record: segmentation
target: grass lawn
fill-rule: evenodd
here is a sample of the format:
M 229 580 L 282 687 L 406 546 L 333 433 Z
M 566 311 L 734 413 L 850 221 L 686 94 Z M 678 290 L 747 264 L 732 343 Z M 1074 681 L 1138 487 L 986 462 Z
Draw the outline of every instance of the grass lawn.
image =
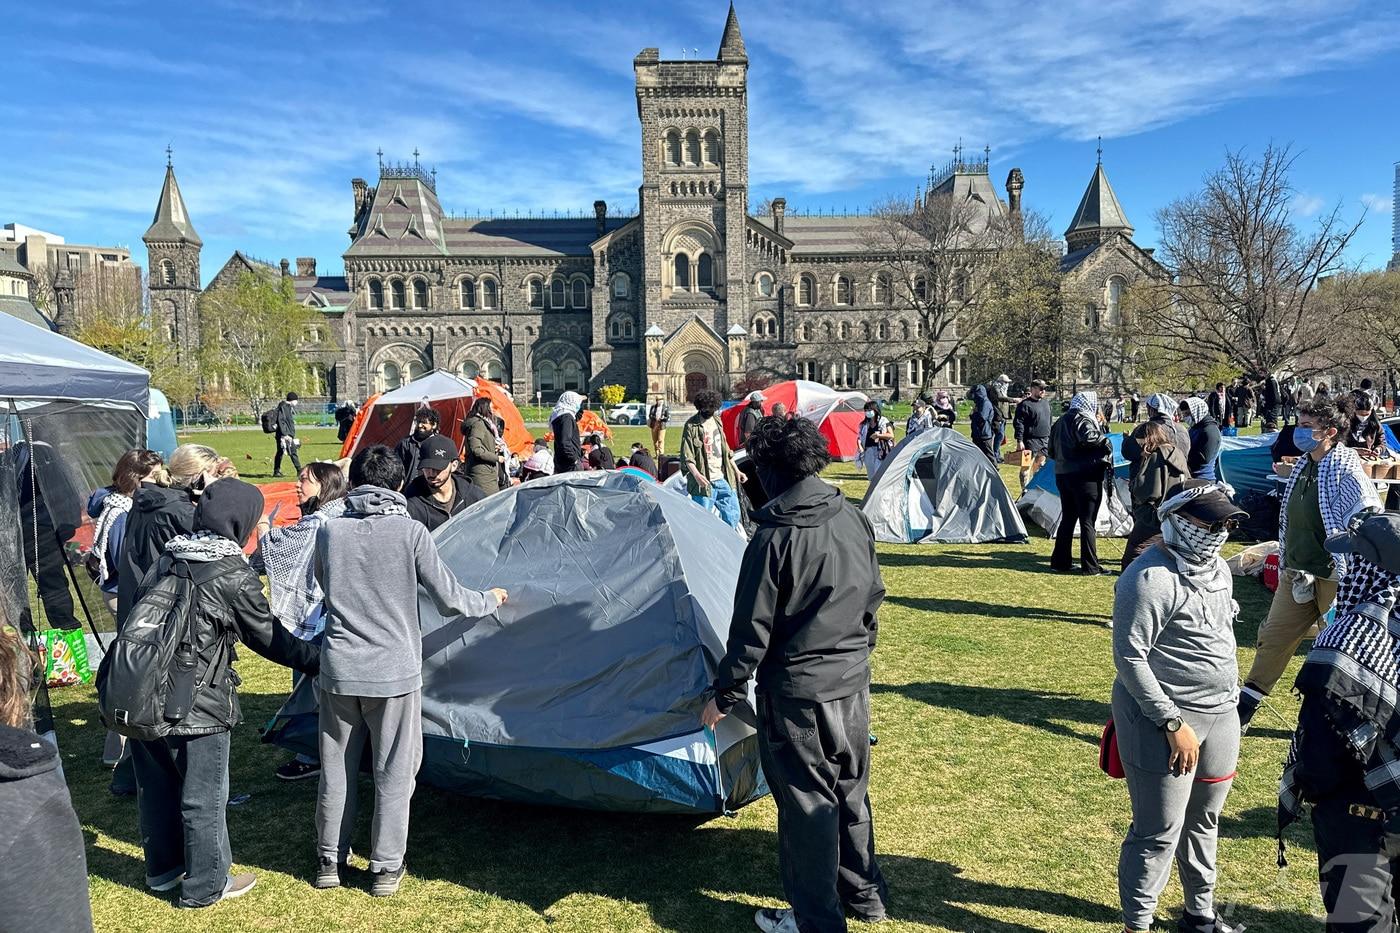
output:
M 1027 546 L 879 546 L 888 593 L 874 662 L 872 797 L 880 858 L 890 884 L 894 922 L 881 929 L 1019 933 L 1118 929 L 1115 861 L 1129 816 L 1125 786 L 1096 770 L 1096 740 L 1107 717 L 1112 670 L 1108 627 L 1113 578 L 1061 577 L 1047 572 L 1049 542 L 1039 534 Z M 52 692 L 68 778 L 86 835 L 95 919 L 100 930 L 404 931 L 408 930 L 745 931 L 757 906 L 780 904 L 773 805 L 767 800 L 706 824 L 525 807 L 461 798 L 421 786 L 414 802 L 408 879 L 398 897 L 376 901 L 360 887 L 320 893 L 311 888 L 315 782 L 283 785 L 271 773 L 285 754 L 258 743 L 257 728 L 275 711 L 287 690 L 287 672 L 245 652 L 239 665 L 246 722 L 235 734 L 230 794 L 250 797 L 228 811 L 235 864 L 260 876 L 254 893 L 193 917 L 145 890 L 134 802 L 110 798 L 98 759 L 103 739 L 88 687 Z M 1235 920 L 1269 933 L 1318 929 L 1315 865 L 1307 826 L 1290 833 L 1291 870 L 1277 871 L 1273 838 L 1275 791 L 1289 733 L 1266 709 L 1243 744 L 1240 773 L 1222 820 L 1218 900 Z M 267 478 L 272 440 L 258 433 L 229 432 L 194 435 L 228 453 L 254 482 Z M 1263 588 L 1249 579 L 1236 584 L 1243 610 L 1237 639 L 1250 647 L 1267 604 Z M 836 464 L 826 474 L 858 502 L 866 480 L 854 465 Z M 333 456 L 332 432 L 305 431 L 306 457 Z M 1163 921 L 1180 911 L 1180 888 L 1173 880 L 1158 912 Z M 1274 706 L 1291 723 L 1296 702 L 1282 690 Z M 623 452 L 643 430 L 622 429 L 614 447 Z M 1105 564 L 1121 555 L 1122 540 L 1103 541 Z M 355 849 L 368 850 L 367 825 Z

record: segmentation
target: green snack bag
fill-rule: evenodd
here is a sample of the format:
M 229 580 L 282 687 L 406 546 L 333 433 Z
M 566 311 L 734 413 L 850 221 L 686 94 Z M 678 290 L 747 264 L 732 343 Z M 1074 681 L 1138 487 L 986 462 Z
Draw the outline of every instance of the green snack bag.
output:
M 92 677 L 85 639 L 81 630 L 68 630 L 49 629 L 40 633 L 45 651 L 45 677 L 47 685 L 52 687 L 73 685 L 91 682 Z

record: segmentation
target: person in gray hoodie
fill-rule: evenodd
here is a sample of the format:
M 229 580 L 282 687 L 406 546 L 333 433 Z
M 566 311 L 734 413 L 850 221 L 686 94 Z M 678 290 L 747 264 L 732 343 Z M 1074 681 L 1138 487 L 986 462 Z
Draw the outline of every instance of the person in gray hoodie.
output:
M 1231 933 L 1231 928 L 1216 916 L 1213 901 L 1218 820 L 1235 774 L 1240 738 L 1236 708 L 1238 672 L 1233 624 L 1237 613 L 1230 572 L 1219 555 L 1233 522 L 1243 515 L 1219 484 L 1189 479 L 1172 489 L 1157 511 L 1164 540 L 1146 551 L 1128 567 L 1116 585 L 1113 615 L 1113 659 L 1117 674 L 1112 691 L 1113 720 L 1131 804 L 1132 821 L 1120 852 L 1118 879 L 1124 927 L 1130 933 L 1152 929 L 1154 912 L 1175 855 L 1185 896 L 1185 910 L 1176 927 L 1180 933 Z
M 319 682 L 319 748 L 322 765 L 317 805 L 318 863 L 315 887 L 336 888 L 342 883 L 355 821 L 357 776 L 366 740 L 371 748 L 375 794 L 371 850 L 372 896 L 395 894 L 403 877 L 410 804 L 422 755 L 421 693 L 422 648 L 418 603 L 420 586 L 444 616 L 485 617 L 493 614 L 508 598 L 504 589 L 479 592 L 463 588 L 442 562 L 427 527 L 409 517 L 404 497 L 398 491 L 404 480 L 402 463 L 389 448 L 375 445 L 357 453 L 348 472 L 352 487 L 343 516 L 327 522 L 318 532 L 312 568 L 324 594 L 323 612 L 325 623 Z

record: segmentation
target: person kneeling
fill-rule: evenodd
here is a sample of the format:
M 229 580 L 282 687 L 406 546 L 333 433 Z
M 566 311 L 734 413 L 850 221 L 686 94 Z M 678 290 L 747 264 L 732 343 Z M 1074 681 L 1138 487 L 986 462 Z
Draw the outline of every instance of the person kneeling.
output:
M 760 909 L 754 919 L 760 930 L 782 933 L 845 933 L 847 911 L 866 922 L 880 922 L 887 914 L 888 888 L 876 861 L 872 817 L 867 791 L 870 760 L 870 653 L 876 641 L 876 612 L 886 593 L 875 554 L 873 530 L 863 514 L 817 475 L 830 460 L 826 441 L 810 420 L 767 417 L 758 422 L 746 449 L 770 502 L 752 513 L 757 529 L 742 560 L 727 647 L 702 714 L 703 725 L 713 728 L 747 693 L 749 678 L 757 675 L 760 760 L 778 810 L 779 865 L 790 910 Z
M 315 676 L 320 655 L 316 646 L 293 637 L 274 618 L 259 579 L 242 550 L 262 514 L 263 496 L 256 487 L 229 477 L 208 485 L 194 514 L 194 533 L 175 537 L 166 545 L 164 555 L 142 584 L 125 630 L 137 629 L 148 614 L 153 626 L 170 610 L 162 581 L 172 576 L 188 579 L 196 666 L 196 687 L 188 713 L 161 740 L 131 740 L 148 887 L 161 893 L 180 887 L 179 907 L 202 908 L 249 892 L 257 880 L 251 872 L 230 877 L 231 855 L 226 824 L 231 730 L 241 721 L 232 643 L 234 638 L 271 660 Z

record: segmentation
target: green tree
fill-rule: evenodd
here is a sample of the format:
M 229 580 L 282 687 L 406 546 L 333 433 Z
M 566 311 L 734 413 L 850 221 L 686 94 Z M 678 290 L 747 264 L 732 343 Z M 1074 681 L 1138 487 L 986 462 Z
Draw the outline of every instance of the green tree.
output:
M 605 409 L 615 407 L 619 405 L 624 401 L 626 393 L 626 387 L 621 385 L 612 384 L 601 386 L 598 391 L 599 398 Z
M 196 381 L 191 369 L 179 363 L 175 346 L 158 322 L 154 321 L 143 299 L 145 291 L 139 278 L 134 275 L 130 279 L 114 280 L 104 289 L 92 289 L 80 304 L 71 335 L 76 340 L 146 369 L 150 373 L 152 386 L 162 390 L 175 405 L 187 405 L 195 397 Z
M 319 333 L 319 312 L 295 302 L 291 279 L 244 272 L 232 285 L 211 290 L 200 298 L 200 358 L 206 395 L 217 399 L 220 395 L 244 403 L 255 417 L 290 386 L 300 384 L 307 366 L 298 351 L 318 341 L 310 335 Z
M 994 375 L 1004 372 L 1012 377 L 1014 383 L 1025 384 L 1033 379 L 1056 380 L 1060 369 L 1064 324 L 1062 293 L 1063 280 L 1058 246 L 1042 217 L 1032 214 L 1025 218 L 1025 238 L 1007 247 L 996 261 L 988 263 L 988 284 L 981 299 L 987 322 L 969 343 L 968 352 L 971 373 Z

